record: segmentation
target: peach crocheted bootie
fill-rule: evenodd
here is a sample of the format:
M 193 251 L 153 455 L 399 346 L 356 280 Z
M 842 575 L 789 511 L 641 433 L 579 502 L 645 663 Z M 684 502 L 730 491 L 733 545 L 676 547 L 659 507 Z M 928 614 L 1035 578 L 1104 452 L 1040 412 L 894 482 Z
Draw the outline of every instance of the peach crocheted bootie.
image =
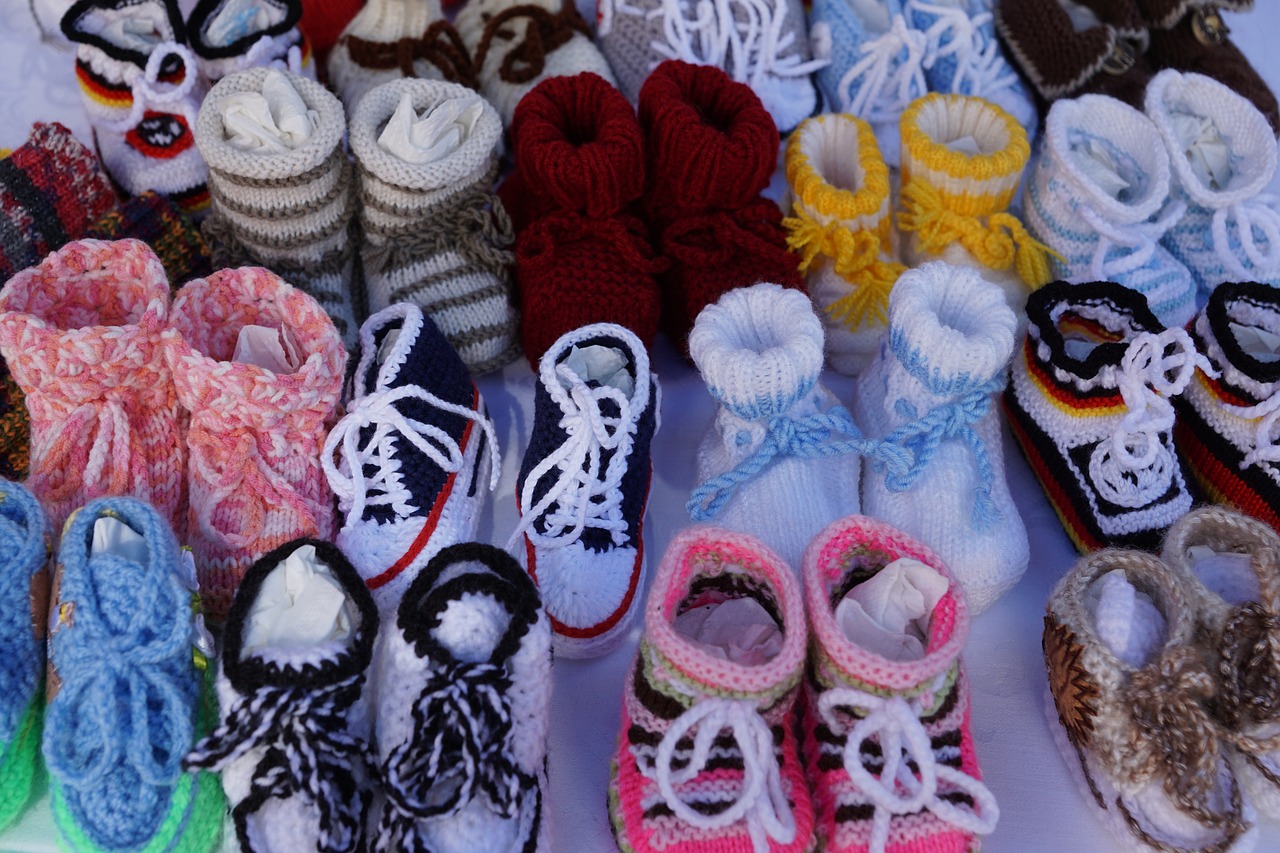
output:
M 301 537 L 329 538 L 333 525 L 333 504 L 318 457 L 327 432 L 336 418 L 346 354 L 335 326 L 316 301 L 262 267 L 224 270 L 186 285 L 175 299 L 170 326 L 164 333 L 165 351 L 182 405 L 192 413 L 188 435 L 190 500 L 188 541 L 193 549 L 205 607 L 217 620 L 224 616 L 241 577 L 255 559 L 286 542 Z
M 30 487 L 50 516 L 51 530 L 59 530 L 72 511 L 95 497 L 131 495 L 147 500 L 179 531 L 184 495 L 184 418 L 159 340 L 168 312 L 169 288 L 163 267 L 149 246 L 137 240 L 113 241 L 83 240 L 71 242 L 36 266 L 17 274 L 0 292 L 0 349 L 15 380 L 24 392 L 31 422 Z

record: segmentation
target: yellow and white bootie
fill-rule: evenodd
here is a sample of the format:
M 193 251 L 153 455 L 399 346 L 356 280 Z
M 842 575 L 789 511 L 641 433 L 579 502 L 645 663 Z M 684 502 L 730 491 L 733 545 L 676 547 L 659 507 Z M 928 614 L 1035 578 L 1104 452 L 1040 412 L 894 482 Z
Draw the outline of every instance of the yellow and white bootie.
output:
M 788 246 L 801 257 L 800 270 L 806 274 L 809 292 L 823 323 L 827 364 L 838 372 L 853 376 L 869 363 L 886 328 L 888 296 L 905 267 L 897 261 L 892 239 L 890 176 L 870 124 L 849 114 L 828 114 L 804 120 L 789 138 L 785 158 L 786 175 L 792 198 L 792 213 L 783 223 L 788 231 Z

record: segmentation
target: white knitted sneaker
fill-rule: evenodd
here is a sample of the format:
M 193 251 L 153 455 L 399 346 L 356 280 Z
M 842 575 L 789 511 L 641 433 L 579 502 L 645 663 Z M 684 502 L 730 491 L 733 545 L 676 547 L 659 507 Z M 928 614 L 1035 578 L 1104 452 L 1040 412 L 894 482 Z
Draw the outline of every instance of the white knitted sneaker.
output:
M 981 612 L 1011 588 L 1027 568 L 1029 549 L 1027 535 L 1006 483 L 996 395 L 1004 389 L 1017 323 L 1001 289 L 971 269 L 934 261 L 902 275 L 889 298 L 889 334 L 872 365 L 859 377 L 853 409 L 857 422 L 867 436 L 903 450 L 905 458 L 886 465 L 875 463 L 864 478 L 862 494 L 866 514 L 902 530 L 936 551 L 966 592 L 972 613 Z
M 1280 199 L 1265 191 L 1270 185 L 1277 169 L 1277 141 L 1265 116 L 1248 99 L 1222 83 L 1207 76 L 1168 69 L 1158 74 L 1147 87 L 1145 107 L 1168 149 L 1173 179 L 1172 196 L 1186 204 L 1186 214 L 1165 234 L 1162 244 L 1193 273 L 1202 289 L 1210 290 L 1223 281 L 1280 284 Z

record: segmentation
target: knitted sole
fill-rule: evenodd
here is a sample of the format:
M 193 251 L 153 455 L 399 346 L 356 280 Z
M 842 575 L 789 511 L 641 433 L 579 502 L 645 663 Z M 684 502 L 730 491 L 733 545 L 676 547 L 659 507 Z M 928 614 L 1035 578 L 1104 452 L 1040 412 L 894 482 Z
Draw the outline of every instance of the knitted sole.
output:
M 610 653 L 619 646 L 635 625 L 643 609 L 638 602 L 647 586 L 648 570 L 648 559 L 643 550 L 643 541 L 641 538 L 640 569 L 619 609 L 622 613 L 617 622 L 603 632 L 585 637 L 571 636 L 561 632 L 567 628 L 548 614 L 553 629 L 552 645 L 555 657 L 569 659 L 586 659 L 600 657 Z M 526 548 L 518 549 L 518 561 L 527 572 L 531 547 L 525 539 Z
M 23 811 L 29 799 L 39 764 L 39 758 L 44 700 L 42 692 L 32 699 L 22 716 L 14 739 L 0 755 L 0 832 L 10 826 Z

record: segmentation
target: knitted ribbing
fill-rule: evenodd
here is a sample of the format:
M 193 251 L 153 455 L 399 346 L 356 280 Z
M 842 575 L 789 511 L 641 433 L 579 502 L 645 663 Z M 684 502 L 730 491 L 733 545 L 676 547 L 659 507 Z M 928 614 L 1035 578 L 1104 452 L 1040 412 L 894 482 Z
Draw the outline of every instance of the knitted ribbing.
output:
M 801 257 L 800 269 L 807 274 L 807 286 L 823 324 L 827 360 L 833 369 L 851 376 L 858 373 L 870 360 L 885 329 L 889 291 L 906 267 L 896 262 L 891 232 L 889 174 L 870 126 L 860 118 L 845 114 L 829 114 L 806 120 L 791 136 L 786 147 L 785 170 L 792 197 L 792 215 L 782 221 L 789 233 L 788 246 Z
M 56 531 L 75 508 L 98 496 L 131 494 L 148 500 L 178 529 L 183 529 L 185 449 L 182 440 L 185 423 L 159 340 L 168 312 L 169 286 L 156 254 L 138 240 L 70 242 L 38 265 L 15 275 L 0 293 L 0 347 L 12 375 L 25 394 L 31 421 L 31 473 L 27 484 L 43 504 Z
M 784 562 L 754 537 L 710 527 L 694 527 L 675 535 L 664 555 L 645 607 L 645 629 L 636 659 L 625 680 L 621 731 L 609 788 L 610 817 L 620 848 L 636 853 L 664 850 L 691 853 L 752 849 L 780 853 L 798 853 L 813 847 L 813 810 L 798 757 L 793 709 L 804 667 L 807 638 L 798 579 Z M 775 620 L 783 635 L 782 647 L 769 661 L 752 666 L 713 655 L 675 629 L 675 617 L 689 609 L 739 598 L 752 598 Z M 729 820 L 710 818 L 698 805 L 723 804 L 717 815 L 731 811 Z M 693 810 L 699 827 L 681 817 Z M 714 736 L 716 746 L 710 762 L 706 751 Z M 672 782 L 666 793 L 659 780 Z
M 168 329 L 164 333 L 164 349 L 182 405 L 192 414 L 188 435 L 190 495 L 188 541 L 193 550 L 207 611 L 219 619 L 226 613 L 236 586 L 253 560 L 282 543 L 301 536 L 328 537 L 332 531 L 332 498 L 318 460 L 325 434 L 335 419 L 347 354 L 333 324 L 314 300 L 263 268 L 224 270 L 186 285 L 175 300 Z M 279 374 L 252 364 L 230 361 L 240 331 L 249 324 L 278 329 L 297 347 L 301 364 L 293 374 Z
M 312 79 L 316 77 L 315 62 L 311 54 L 311 46 L 298 27 L 303 10 L 301 0 L 254 0 L 250 6 L 242 0 L 198 0 L 186 23 L 191 48 L 197 55 L 202 75 L 211 84 L 234 72 L 250 68 L 270 66 L 288 70 Z M 246 26 L 245 19 L 253 23 Z
M 358 331 L 352 289 L 353 248 L 349 241 L 357 201 L 350 164 L 341 146 L 346 120 L 340 101 L 319 83 L 288 72 L 259 68 L 226 76 L 208 93 L 196 122 L 196 139 L 210 167 L 210 188 L 214 206 L 205 229 L 217 268 L 248 265 L 265 266 L 318 300 L 329 314 L 344 340 L 352 344 Z M 283 73 L 308 108 L 319 114 L 312 136 L 297 148 L 278 152 L 246 151 L 229 144 L 219 103 L 237 93 L 260 92 L 267 75 Z
M 153 192 L 148 192 L 127 200 L 118 207 L 108 212 L 91 225 L 84 236 L 97 239 L 110 240 L 130 238 L 142 240 L 150 246 L 164 266 L 170 286 L 175 289 L 190 280 L 208 275 L 212 270 L 209 247 L 194 224 L 171 199 Z
M 852 412 L 864 434 L 906 452 L 906 467 L 874 465 L 864 478 L 862 495 L 865 512 L 906 532 L 937 552 L 965 592 L 974 613 L 981 612 L 1011 588 L 1025 571 L 1030 557 L 1027 534 L 1006 482 L 996 396 L 1005 387 L 1008 363 L 1014 348 L 1016 320 L 1000 289 L 970 268 L 932 262 L 904 273 L 890 296 L 888 334 L 885 344 L 859 379 Z
M 504 208 L 492 191 L 502 127 L 497 115 L 487 103 L 464 142 L 442 159 L 422 164 L 409 163 L 378 144 L 379 136 L 405 94 L 411 95 L 415 113 L 422 114 L 451 99 L 476 96 L 464 86 L 434 80 L 406 79 L 386 83 L 364 96 L 351 119 L 350 140 L 358 165 L 364 247 L 362 257 L 371 312 L 399 302 L 412 302 L 432 317 L 468 366 L 477 373 L 502 367 L 518 355 L 517 322 L 511 273 L 513 235 Z

